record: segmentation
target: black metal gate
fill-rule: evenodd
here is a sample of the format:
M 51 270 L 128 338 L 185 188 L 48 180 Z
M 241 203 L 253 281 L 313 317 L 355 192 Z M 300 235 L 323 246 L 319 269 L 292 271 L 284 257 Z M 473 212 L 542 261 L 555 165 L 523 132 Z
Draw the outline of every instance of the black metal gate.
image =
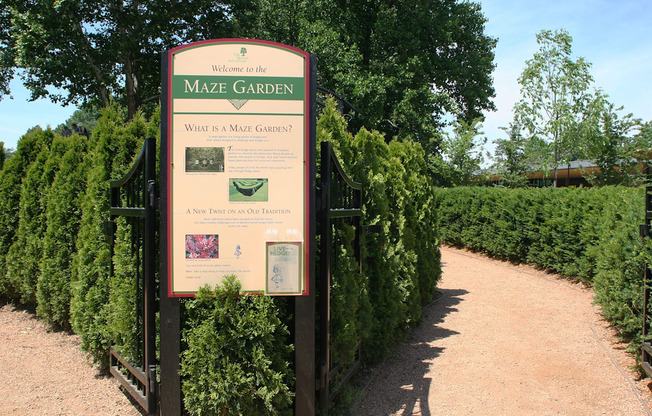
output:
M 110 372 L 148 414 L 156 413 L 157 401 L 155 326 L 156 302 L 155 264 L 157 251 L 155 233 L 157 228 L 155 187 L 156 183 L 156 140 L 148 137 L 145 141 L 138 157 L 131 169 L 122 179 L 111 182 L 111 202 L 109 228 L 111 239 L 111 257 L 113 258 L 116 225 L 115 220 L 119 217 L 124 217 L 130 232 L 130 247 L 136 273 L 136 330 L 135 360 L 129 361 L 111 346 L 110 353 Z M 110 273 L 114 274 L 113 265 Z
M 320 407 L 325 410 L 329 407 L 331 401 L 341 386 L 345 384 L 359 367 L 359 355 L 360 344 L 358 344 L 357 360 L 346 369 L 341 363 L 332 363 L 331 338 L 331 292 L 334 263 L 333 249 L 336 243 L 335 236 L 334 220 L 348 220 L 355 229 L 354 251 L 361 272 L 361 255 L 360 251 L 362 192 L 362 185 L 353 181 L 343 171 L 330 142 L 321 142 L 321 185 L 319 195 L 320 261 L 319 304 L 319 323 L 320 327 L 319 342 L 320 351 L 318 388 Z M 340 376 L 337 386 L 330 385 L 336 375 Z
M 650 284 L 652 284 L 652 271 L 649 264 L 646 264 L 644 273 L 643 298 L 643 335 L 642 358 L 642 367 L 651 378 L 652 376 L 652 345 L 648 335 L 650 330 L 650 317 L 648 313 L 648 308 L 650 297 Z M 641 227 L 641 237 L 652 237 L 651 227 L 652 221 L 652 186 L 647 185 L 645 195 L 645 222 Z M 650 173 L 650 169 L 648 166 L 648 178 L 651 178 Z

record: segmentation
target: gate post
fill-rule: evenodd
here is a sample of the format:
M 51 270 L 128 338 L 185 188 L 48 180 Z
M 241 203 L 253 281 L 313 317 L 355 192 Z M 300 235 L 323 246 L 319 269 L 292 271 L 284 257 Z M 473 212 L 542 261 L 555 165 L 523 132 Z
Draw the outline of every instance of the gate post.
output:
M 315 410 L 316 375 L 315 368 L 316 341 L 315 324 L 315 297 L 316 285 L 314 275 L 315 251 L 316 211 L 316 139 L 316 56 L 310 55 L 310 119 L 309 162 L 310 166 L 309 181 L 309 208 L 308 233 L 309 265 L 308 281 L 309 295 L 295 297 L 295 390 L 296 394 L 295 403 L 295 416 L 315 416 Z
M 145 230 L 143 250 L 143 271 L 144 279 L 143 283 L 144 301 L 144 332 L 145 336 L 144 355 L 146 366 L 143 370 L 147 373 L 147 380 L 149 384 L 146 388 L 154 399 L 147 401 L 147 412 L 152 415 L 156 410 L 156 365 L 156 333 L 155 316 L 156 308 L 155 304 L 156 298 L 155 290 L 156 244 L 156 191 L 155 187 L 156 181 L 156 139 L 147 137 L 145 148 L 145 167 L 143 189 L 146 196 L 144 203 L 145 209 Z
M 319 306 L 320 312 L 320 338 L 319 377 L 319 400 L 321 409 L 327 409 L 329 405 L 330 385 L 329 374 L 331 366 L 330 357 L 330 323 L 331 315 L 330 306 L 331 268 L 332 256 L 331 249 L 332 229 L 330 213 L 331 199 L 330 189 L 332 172 L 331 165 L 331 158 L 332 146 L 330 142 L 321 142 L 321 192 L 320 223 L 321 230 L 320 269 L 320 302 Z
M 646 260 L 645 265 L 643 285 L 643 318 L 641 358 L 641 366 L 649 376 L 652 376 L 652 343 L 647 340 L 649 334 L 650 326 L 648 311 L 651 291 L 650 286 L 652 282 L 652 270 Z M 646 240 L 652 236 L 652 186 L 649 181 L 652 177 L 649 164 L 646 169 L 646 178 L 649 182 L 646 184 L 645 199 L 645 222 L 641 226 L 641 237 Z
M 181 381 L 179 376 L 181 347 L 180 332 L 180 299 L 168 296 L 168 270 L 169 264 L 165 260 L 169 245 L 167 227 L 168 205 L 164 202 L 168 200 L 168 179 L 162 167 L 161 169 L 160 180 L 160 209 L 161 227 L 159 236 L 160 240 L 160 256 L 162 260 L 160 266 L 160 354 L 160 416 L 181 416 L 182 412 L 181 387 Z M 160 127 L 161 133 L 160 162 L 161 167 L 167 166 L 169 162 L 167 150 L 168 119 L 166 115 L 170 113 L 168 94 L 168 54 L 163 51 L 161 60 L 162 70 L 162 87 L 161 110 L 162 114 Z

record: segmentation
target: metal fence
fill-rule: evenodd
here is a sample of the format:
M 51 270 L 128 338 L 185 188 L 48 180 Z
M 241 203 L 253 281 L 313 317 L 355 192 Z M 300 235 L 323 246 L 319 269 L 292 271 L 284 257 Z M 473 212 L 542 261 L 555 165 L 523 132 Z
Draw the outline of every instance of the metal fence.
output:
M 335 221 L 348 221 L 355 229 L 354 251 L 360 270 L 362 266 L 360 249 L 362 201 L 362 185 L 352 181 L 344 172 L 334 152 L 331 142 L 321 142 L 321 186 L 318 200 L 320 205 L 319 225 L 320 243 L 320 262 L 319 303 L 318 307 L 320 331 L 319 336 L 319 374 L 318 387 L 320 407 L 326 410 L 342 385 L 346 383 L 358 368 L 360 363 L 359 344 L 358 349 L 357 360 L 352 364 L 348 366 L 342 363 L 334 363 L 332 359 L 331 338 L 331 289 L 333 282 L 332 278 L 336 265 L 334 253 L 338 244 L 335 229 Z M 332 382 L 338 377 L 337 384 L 333 386 Z
M 155 139 L 147 138 L 144 143 L 139 156 L 129 172 L 119 180 L 111 182 L 111 197 L 110 220 L 107 224 L 107 232 L 110 236 L 112 260 L 114 255 L 116 224 L 117 217 L 124 217 L 129 231 L 130 249 L 136 273 L 135 326 L 134 346 L 135 356 L 128 360 L 113 346 L 110 350 L 110 372 L 123 385 L 126 390 L 147 413 L 152 414 L 156 412 L 157 395 L 156 370 L 156 341 L 155 315 L 157 310 L 156 301 L 155 265 L 157 248 L 155 237 L 156 227 L 156 201 L 155 196 L 156 174 L 156 144 Z M 111 274 L 115 273 L 112 261 Z

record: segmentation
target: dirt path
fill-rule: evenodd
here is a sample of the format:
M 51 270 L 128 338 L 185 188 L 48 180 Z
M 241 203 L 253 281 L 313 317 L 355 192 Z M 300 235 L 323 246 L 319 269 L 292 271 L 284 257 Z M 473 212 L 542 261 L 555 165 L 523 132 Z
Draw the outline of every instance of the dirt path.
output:
M 442 248 L 444 275 L 439 290 L 443 295 L 425 310 L 422 324 L 410 333 L 409 339 L 373 374 L 366 389 L 366 394 L 352 414 L 359 416 L 410 415 L 492 415 L 588 415 L 652 416 L 649 409 L 652 401 L 648 380 L 637 382 L 628 368 L 634 361 L 616 340 L 613 332 L 599 317 L 598 309 L 592 303 L 592 291 L 527 267 L 494 261 L 465 251 Z M 6 305 L 0 307 L 0 415 L 67 415 L 136 416 L 141 415 L 120 390 L 117 382 L 89 366 L 84 353 L 80 352 L 78 337 L 50 331 L 30 314 Z
M 527 267 L 498 262 L 461 250 L 442 248 L 443 276 L 439 291 L 444 295 L 425 310 L 423 322 L 384 364 L 377 369 L 355 414 L 363 416 L 400 415 L 592 415 L 652 416 L 649 409 L 651 398 L 648 381 L 636 381 L 629 369 L 633 362 L 620 343 L 616 341 L 612 330 L 600 319 L 598 308 L 592 304 L 592 294 L 590 290 Z
M 109 376 L 103 375 L 89 365 L 85 355 L 80 350 L 80 338 L 61 332 L 49 332 L 46 326 L 29 313 L 15 309 L 9 305 L 0 306 L 0 416 L 43 416 L 47 415 L 66 416 L 96 415 L 101 416 L 137 416 L 141 415 L 120 390 L 118 382 Z

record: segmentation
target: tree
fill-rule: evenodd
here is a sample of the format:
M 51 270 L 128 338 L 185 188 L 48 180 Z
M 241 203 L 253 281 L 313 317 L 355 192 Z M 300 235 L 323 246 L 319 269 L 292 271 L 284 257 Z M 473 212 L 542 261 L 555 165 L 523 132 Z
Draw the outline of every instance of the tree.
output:
M 572 37 L 564 30 L 551 31 L 543 30 L 537 34 L 538 52 L 528 61 L 518 81 L 521 86 L 522 99 L 514 106 L 515 120 L 526 128 L 531 137 L 537 137 L 550 144 L 552 152 L 550 163 L 540 168 L 554 169 L 554 185 L 557 186 L 557 172 L 560 162 L 570 162 L 573 151 L 579 147 L 578 143 L 593 97 L 589 90 L 593 79 L 589 72 L 591 64 L 581 57 L 572 59 Z
M 607 101 L 605 97 L 600 97 L 594 101 L 594 118 L 591 124 L 592 128 L 587 130 L 585 142 L 587 156 L 600 168 L 600 172 L 587 174 L 586 179 L 593 185 L 635 185 L 641 181 L 643 172 L 638 169 L 639 161 L 635 158 L 644 159 L 649 159 L 649 145 L 631 135 L 634 129 L 640 125 L 640 120 L 633 118 L 632 113 L 621 117 L 618 113 L 623 107 L 615 108 L 614 104 Z
M 104 109 L 93 136 L 95 145 L 85 163 L 89 164 L 84 193 L 80 198 L 81 216 L 77 219 L 79 230 L 77 234 L 76 247 L 70 278 L 71 295 L 70 304 L 70 322 L 74 331 L 81 336 L 82 348 L 90 353 L 96 361 L 106 364 L 108 349 L 111 340 L 105 326 L 110 316 L 110 283 L 109 275 L 111 264 L 110 248 L 100 225 L 109 217 L 110 180 L 120 179 L 131 167 L 145 137 L 155 136 L 158 129 L 144 119 L 139 111 L 130 122 L 126 123 L 114 104 Z
M 642 123 L 638 132 L 634 137 L 634 145 L 636 148 L 637 152 L 649 154 L 650 151 L 652 151 L 652 121 L 647 121 L 649 122 Z
M 430 139 L 437 138 L 433 151 L 438 151 L 438 132 L 446 123 L 443 116 L 452 114 L 470 123 L 486 110 L 495 109 L 491 99 L 494 95 L 491 76 L 496 40 L 484 34 L 485 19 L 478 4 L 464 1 L 433 2 L 422 0 L 408 0 L 399 2 L 359 0 L 345 1 L 301 1 L 257 0 L 253 8 L 244 15 L 235 11 L 234 15 L 242 32 L 295 46 L 318 55 L 319 84 L 341 94 L 357 108 L 350 125 L 353 130 L 364 127 L 385 132 L 388 142 L 395 136 L 418 141 L 428 149 Z
M 42 256 L 40 260 L 41 275 L 34 277 L 38 279 L 36 287 L 37 313 L 41 319 L 50 324 L 55 324 L 65 328 L 71 327 L 69 321 L 71 289 L 70 285 L 73 266 L 72 261 L 76 251 L 76 242 L 82 213 L 80 200 L 86 187 L 86 179 L 89 166 L 88 149 L 91 143 L 85 137 L 74 135 L 70 137 L 56 137 L 52 147 L 56 148 L 63 147 L 64 151 L 60 158 L 59 171 L 45 196 L 47 203 L 45 214 L 45 230 L 42 242 Z
M 65 144 L 56 140 L 56 136 L 49 129 L 45 132 L 48 136 L 47 145 L 43 145 L 35 160 L 26 171 L 22 181 L 19 208 L 19 220 L 14 242 L 5 257 L 6 265 L 6 278 L 16 290 L 20 302 L 32 308 L 36 307 L 36 289 L 38 278 L 41 273 L 40 262 L 43 252 L 43 239 L 46 228 L 46 220 L 45 213 L 48 202 L 46 197 L 52 183 L 59 169 L 60 156 L 66 151 Z
M 31 166 L 44 147 L 49 148 L 54 135 L 51 130 L 44 131 L 40 128 L 34 128 L 20 138 L 14 156 L 8 160 L 0 174 L 0 212 L 4 213 L 0 217 L 0 290 L 7 298 L 16 300 L 20 298 L 20 288 L 16 286 L 16 281 L 7 277 L 7 254 L 17 239 L 19 225 L 22 184 L 23 180 Z
M 73 125 L 83 126 L 86 132 L 90 135 L 96 126 L 101 115 L 101 108 L 97 106 L 84 105 L 74 112 L 69 119 L 56 127 L 55 132 L 58 134 L 66 136 L 74 132 Z M 125 113 L 126 118 L 126 109 L 122 109 Z
M 512 188 L 519 187 L 523 187 L 527 185 L 527 178 L 526 173 L 529 169 L 528 158 L 526 151 L 526 139 L 522 136 L 520 126 L 511 122 L 509 129 L 502 128 L 508 135 L 508 139 L 499 139 L 495 140 L 496 146 L 494 160 L 493 170 L 501 179 L 501 185 Z
M 25 0 L 4 0 L 0 16 L 0 95 L 9 93 L 9 83 L 17 72 L 31 94 L 31 99 L 46 98 L 65 104 L 92 103 L 107 106 L 113 97 L 121 98 L 127 106 L 130 118 L 146 102 L 158 98 L 160 85 L 160 51 L 195 40 L 223 37 L 231 34 L 230 9 L 228 4 L 203 0 L 185 2 L 154 0 L 126 1 L 48 0 L 36 2 Z M 53 87 L 62 92 L 54 92 Z
M 33 99 L 44 97 L 63 103 L 95 103 L 105 106 L 115 96 L 127 104 L 130 118 L 141 105 L 158 96 L 160 83 L 160 51 L 197 40 L 225 37 L 259 38 L 290 44 L 319 56 L 320 84 L 345 96 L 358 108 L 351 128 L 366 127 L 386 132 L 388 140 L 397 135 L 426 143 L 444 123 L 442 115 L 454 113 L 469 122 L 494 107 L 491 99 L 494 95 L 491 76 L 496 40 L 484 34 L 485 19 L 478 4 L 459 0 L 440 2 L 409 0 L 401 2 L 377 1 L 238 0 L 226 3 L 201 0 L 186 2 L 151 0 L 115 2 L 110 0 L 91 1 L 53 0 L 34 2 L 26 0 L 8 0 L 0 15 L 0 88 L 0 94 L 8 94 L 8 84 L 15 72 L 21 76 Z M 52 92 L 51 87 L 62 89 L 61 93 Z
M 477 183 L 483 176 L 479 174 L 484 160 L 483 153 L 483 147 L 487 140 L 486 137 L 480 137 L 483 133 L 480 129 L 480 120 L 476 119 L 472 123 L 468 123 L 463 120 L 458 121 L 455 126 L 452 134 L 446 133 L 441 144 L 442 151 L 442 155 L 437 162 L 438 166 L 434 168 L 436 174 L 435 179 L 436 185 L 443 186 L 462 186 Z

